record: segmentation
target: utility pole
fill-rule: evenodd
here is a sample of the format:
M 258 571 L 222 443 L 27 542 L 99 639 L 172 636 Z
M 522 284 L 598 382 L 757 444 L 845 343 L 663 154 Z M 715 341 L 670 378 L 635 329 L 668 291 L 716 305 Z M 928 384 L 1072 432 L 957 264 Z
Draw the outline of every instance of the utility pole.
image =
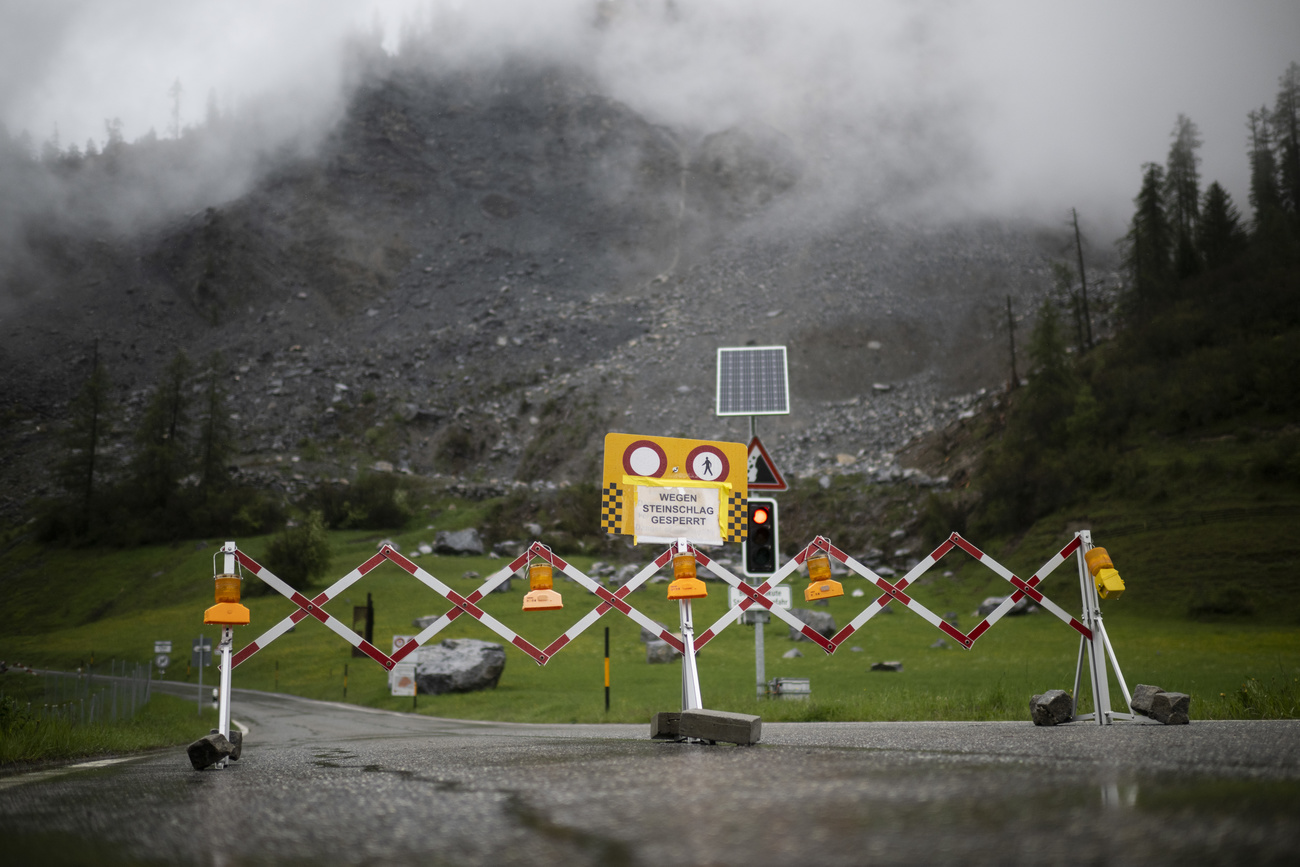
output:
M 1086 347 L 1091 350 L 1093 344 L 1093 339 L 1091 327 L 1083 256 L 1076 209 L 1072 208 L 1072 216 L 1081 285 L 1082 306 L 1086 337 Z
M 1010 351 L 1011 373 L 1011 383 L 1009 391 L 1015 390 L 1019 385 L 1019 378 L 1016 367 L 1016 352 L 1014 334 L 1014 318 L 1012 310 L 1011 297 L 1008 293 L 1006 298 L 1007 312 L 1009 331 Z

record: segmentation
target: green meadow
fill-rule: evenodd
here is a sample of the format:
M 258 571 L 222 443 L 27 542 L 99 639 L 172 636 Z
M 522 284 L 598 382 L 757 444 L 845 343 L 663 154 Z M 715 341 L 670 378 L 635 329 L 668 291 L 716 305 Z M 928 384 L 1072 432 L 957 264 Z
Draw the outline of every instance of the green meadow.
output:
M 775 619 L 764 628 L 766 676 L 810 678 L 813 698 L 800 701 L 755 698 L 754 627 L 733 623 L 698 655 L 705 706 L 760 714 L 767 720 L 836 720 L 1027 719 L 1030 695 L 1052 688 L 1072 689 L 1079 635 L 1048 612 L 1004 618 L 968 651 L 896 603 L 869 621 L 830 657 L 809 642 L 791 642 L 786 625 Z M 679 707 L 681 664 L 647 664 L 638 624 L 612 610 L 542 667 L 516 648 L 507 645 L 507 666 L 495 691 L 412 698 L 390 696 L 385 669 L 367 658 L 352 657 L 350 645 L 310 617 L 235 669 L 234 686 L 448 717 L 528 722 L 646 722 L 654 712 Z M 216 644 L 220 629 L 202 626 L 203 610 L 212 603 L 213 559 L 219 540 L 117 551 L 41 548 L 21 542 L 6 554 L 10 569 L 27 573 L 6 597 L 0 659 L 45 668 L 106 670 L 113 660 L 146 661 L 156 639 L 172 640 L 174 651 L 166 679 L 195 683 L 199 674 L 188 666 L 190 642 L 202 633 Z M 1108 546 L 1129 587 L 1120 599 L 1103 601 L 1105 622 L 1128 685 L 1151 683 L 1191 694 L 1193 719 L 1295 716 L 1300 674 L 1300 633 L 1291 621 L 1263 616 L 1190 619 L 1176 589 L 1199 540 L 1208 548 L 1222 542 L 1199 526 L 1129 532 Z M 349 625 L 353 607 L 373 598 L 375 644 L 388 652 L 393 635 L 414 635 L 413 619 L 451 609 L 442 597 L 393 564 L 384 563 L 330 601 L 325 609 Z M 973 611 L 985 596 L 1006 594 L 1007 583 L 957 550 L 913 586 L 913 597 L 940 616 L 955 613 L 963 632 L 979 622 Z M 521 611 L 526 579 L 515 578 L 511 592 L 486 596 L 482 608 L 542 649 L 598 603 L 595 597 L 556 573 L 556 588 L 565 598 L 562 612 Z M 370 531 L 331 532 L 332 576 L 338 578 L 373 555 L 380 539 L 391 538 L 408 553 L 432 531 L 408 531 L 385 537 Z M 415 562 L 465 596 L 507 561 L 485 557 L 422 556 Z M 990 553 L 1019 576 L 1032 575 L 1070 536 L 1039 529 Z M 246 594 L 253 625 L 235 629 L 238 650 L 296 609 L 280 595 Z M 677 603 L 666 600 L 666 582 L 646 583 L 628 598 L 633 607 L 676 630 L 679 624 Z M 864 579 L 841 576 L 846 592 L 827 607 L 841 628 L 879 595 Z M 1074 561 L 1067 561 L 1041 585 L 1047 596 L 1075 615 L 1081 606 Z M 711 580 L 709 598 L 693 603 L 697 635 L 726 611 L 726 585 Z M 485 626 L 462 616 L 436 637 L 501 640 Z M 604 710 L 604 628 L 611 630 L 611 708 Z M 1164 545 L 1193 546 L 1174 571 L 1160 565 Z M 240 540 L 241 549 L 259 561 L 270 537 Z M 876 661 L 900 661 L 902 673 L 869 671 Z M 1086 672 L 1080 687 L 1080 711 L 1092 708 Z M 799 607 L 806 579 L 796 574 L 789 580 Z M 1111 678 L 1111 704 L 1124 707 L 1117 682 Z M 589 569 L 591 558 L 573 556 L 574 566 Z M 646 545 L 644 563 L 661 550 Z M 203 681 L 214 683 L 217 670 L 209 668 Z M 803 657 L 783 658 L 794 647 Z

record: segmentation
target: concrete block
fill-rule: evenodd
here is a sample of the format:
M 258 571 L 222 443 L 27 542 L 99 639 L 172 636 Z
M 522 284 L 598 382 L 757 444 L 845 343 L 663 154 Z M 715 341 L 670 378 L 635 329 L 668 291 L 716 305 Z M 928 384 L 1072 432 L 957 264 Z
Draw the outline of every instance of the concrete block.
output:
M 233 748 L 229 740 L 218 733 L 204 737 L 190 744 L 187 750 L 187 754 L 195 770 L 201 770 L 232 754 Z
M 651 739 L 678 738 L 679 732 L 680 712 L 658 712 L 652 717 L 651 726 Z
M 1072 718 L 1072 709 L 1073 703 L 1069 694 L 1063 690 L 1055 689 L 1032 697 L 1030 704 L 1031 718 L 1036 726 L 1052 726 L 1067 722 Z
M 1166 725 L 1184 725 L 1189 723 L 1190 695 L 1181 693 L 1161 691 L 1154 696 L 1151 705 L 1150 716 Z
M 1130 706 L 1134 712 L 1149 716 L 1151 712 L 1152 702 L 1155 696 L 1163 690 L 1158 686 L 1146 684 L 1137 684 L 1132 693 Z
M 242 733 L 237 730 L 232 730 L 227 738 L 233 747 L 229 757 L 231 761 L 238 761 L 242 753 Z M 219 734 L 219 729 L 211 729 L 209 734 Z
M 724 742 L 747 746 L 757 743 L 761 736 L 761 717 L 754 715 L 702 709 L 684 711 L 680 713 L 679 732 L 680 736 L 716 742 Z

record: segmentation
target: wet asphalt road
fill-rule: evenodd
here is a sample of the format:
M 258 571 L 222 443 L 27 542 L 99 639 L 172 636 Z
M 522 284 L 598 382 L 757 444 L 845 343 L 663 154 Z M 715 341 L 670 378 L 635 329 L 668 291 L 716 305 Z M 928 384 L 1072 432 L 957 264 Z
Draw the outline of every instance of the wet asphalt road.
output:
M 651 742 L 647 725 L 564 726 L 475 723 L 422 717 L 236 690 L 233 718 L 247 726 L 243 758 L 225 770 L 192 771 L 181 748 L 110 764 L 0 778 L 0 864 L 312 864 L 821 865 L 883 863 L 1293 863 L 1300 843 L 1300 722 L 1196 722 L 1188 726 L 1074 724 L 1047 730 L 1027 723 L 873 723 L 765 724 L 761 745 L 748 748 Z

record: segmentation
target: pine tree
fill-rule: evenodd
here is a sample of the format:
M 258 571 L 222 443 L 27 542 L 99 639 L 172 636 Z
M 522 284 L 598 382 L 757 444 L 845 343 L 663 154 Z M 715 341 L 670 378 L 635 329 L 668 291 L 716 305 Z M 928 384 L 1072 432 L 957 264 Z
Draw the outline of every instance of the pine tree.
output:
M 1293 230 L 1300 232 L 1300 64 L 1292 62 L 1279 81 L 1280 85 L 1273 116 L 1276 133 L 1277 158 L 1279 173 L 1281 204 L 1291 217 Z
M 1245 249 L 1247 239 L 1239 214 L 1228 193 L 1215 181 L 1207 189 L 1203 199 L 1197 237 L 1198 252 L 1207 269 L 1214 270 L 1228 264 Z
M 226 408 L 226 393 L 220 382 L 220 373 L 225 367 L 220 353 L 214 353 L 209 360 L 203 395 L 197 458 L 200 489 L 206 497 L 226 486 L 229 481 L 227 463 L 234 446 L 232 433 Z
M 189 399 L 185 386 L 191 372 L 190 362 L 183 352 L 178 352 L 168 366 L 148 405 L 136 434 L 138 450 L 133 466 L 133 480 L 142 505 L 148 508 L 165 508 L 170 503 L 189 465 L 188 438 Z
M 1157 163 L 1147 163 L 1144 169 L 1142 186 L 1134 202 L 1137 207 L 1125 239 L 1127 247 L 1125 260 L 1132 282 L 1128 303 L 1132 313 L 1141 318 L 1149 316 L 1157 304 L 1166 300 L 1172 283 L 1173 234 L 1166 215 L 1163 193 L 1165 186 L 1164 171 Z
M 63 437 L 67 455 L 57 468 L 58 477 L 74 503 L 73 531 L 78 534 L 86 534 L 94 520 L 97 491 L 97 480 L 102 477 L 108 465 L 101 447 L 104 439 L 111 427 L 114 411 L 111 401 L 111 384 L 106 371 L 98 361 L 97 344 L 91 373 L 70 406 L 70 418 Z
M 1250 184 L 1250 201 L 1254 211 L 1254 221 L 1257 229 L 1269 220 L 1272 214 L 1281 208 L 1281 200 L 1273 141 L 1272 116 L 1265 106 L 1248 113 L 1248 122 L 1251 139 L 1250 162 L 1251 171 Z
M 1196 150 L 1202 143 L 1196 126 L 1189 118 L 1179 113 L 1172 136 L 1174 140 L 1167 158 L 1164 195 L 1170 223 L 1174 234 L 1174 272 L 1180 279 L 1190 276 L 1200 270 L 1195 242 L 1196 230 L 1199 217 L 1199 181 Z

